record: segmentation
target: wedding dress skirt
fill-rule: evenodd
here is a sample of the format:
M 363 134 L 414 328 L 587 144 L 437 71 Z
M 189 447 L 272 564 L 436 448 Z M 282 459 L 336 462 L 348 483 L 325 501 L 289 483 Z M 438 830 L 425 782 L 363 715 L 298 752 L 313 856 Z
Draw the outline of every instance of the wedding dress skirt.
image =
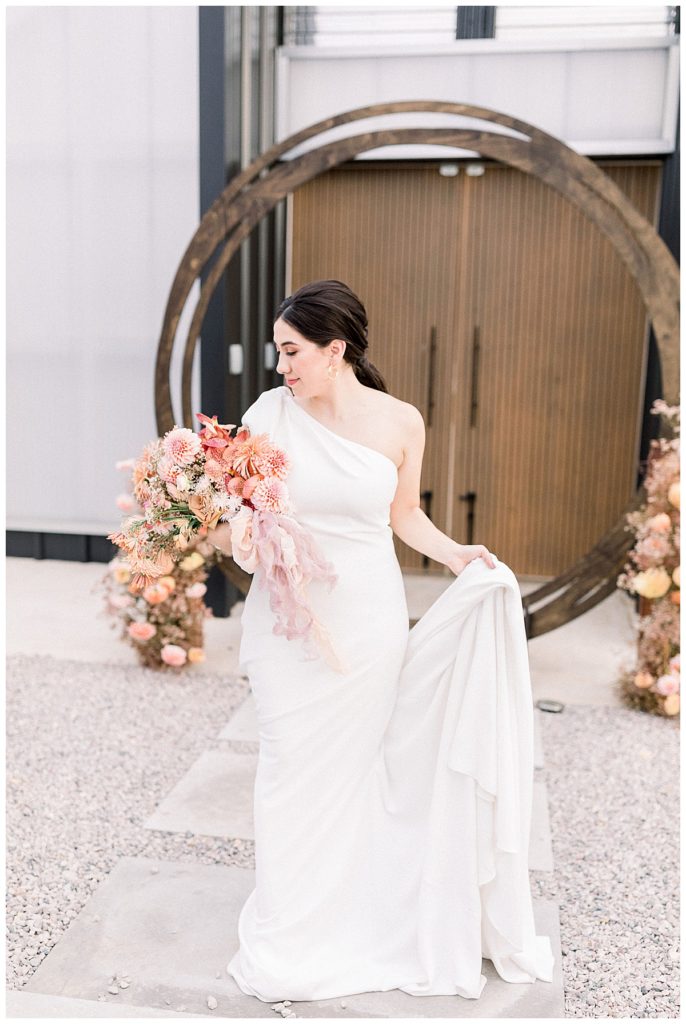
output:
M 396 988 L 413 995 L 455 994 L 477 999 L 483 991 L 482 957 L 488 958 L 507 982 L 552 981 L 554 959 L 549 938 L 535 933 L 527 864 L 533 787 L 533 708 L 521 597 L 514 573 L 500 560 L 492 570 L 479 558 L 469 563 L 411 629 L 401 571 L 393 544 L 388 512 L 398 483 L 396 465 L 384 454 L 334 433 L 299 406 L 289 388 L 282 386 L 264 392 L 242 417 L 252 433 L 267 433 L 292 459 L 287 483 L 298 521 L 310 531 L 339 576 L 332 591 L 320 580 L 308 588 L 312 604 L 347 667 L 342 675 L 319 659 L 306 661 L 301 641 L 272 634 L 274 617 L 258 566 L 243 609 L 239 669 L 248 676 L 256 707 L 260 743 L 254 794 L 256 884 L 242 908 L 238 925 L 239 947 L 226 968 L 241 990 L 262 1000 L 313 1000 Z

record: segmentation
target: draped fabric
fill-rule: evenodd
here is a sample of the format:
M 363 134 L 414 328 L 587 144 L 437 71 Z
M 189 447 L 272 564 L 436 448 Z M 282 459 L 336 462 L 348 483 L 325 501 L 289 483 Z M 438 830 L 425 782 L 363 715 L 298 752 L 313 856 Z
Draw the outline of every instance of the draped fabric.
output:
M 492 570 L 480 558 L 470 562 L 410 630 L 402 575 L 393 544 L 388 515 L 399 477 L 394 463 L 381 452 L 339 436 L 306 412 L 285 385 L 264 392 L 242 417 L 252 433 L 266 432 L 292 459 L 288 485 L 298 522 L 309 530 L 339 576 L 335 588 L 313 582 L 309 598 L 347 669 L 341 675 L 320 660 L 306 660 L 302 644 L 274 634 L 267 589 L 259 586 L 259 565 L 243 608 L 240 670 L 248 676 L 257 712 L 260 743 L 254 794 L 256 882 L 238 917 L 238 947 L 226 968 L 241 990 L 262 1000 L 312 1000 L 397 988 L 414 995 L 457 994 L 474 1000 L 483 992 L 482 957 L 490 959 L 499 975 L 508 982 L 552 981 L 554 959 L 549 938 L 535 933 L 527 865 L 533 788 L 533 707 L 521 597 L 514 573 L 500 559 Z

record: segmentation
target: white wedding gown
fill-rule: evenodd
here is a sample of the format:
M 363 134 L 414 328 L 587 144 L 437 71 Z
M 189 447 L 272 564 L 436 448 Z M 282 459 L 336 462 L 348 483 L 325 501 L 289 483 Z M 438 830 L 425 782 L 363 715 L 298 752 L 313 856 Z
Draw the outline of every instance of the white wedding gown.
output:
M 332 591 L 319 580 L 309 586 L 311 602 L 348 671 L 339 675 L 321 659 L 305 660 L 302 642 L 273 634 L 274 617 L 258 566 L 243 611 L 239 669 L 249 677 L 257 713 L 260 743 L 254 795 L 256 883 L 239 915 L 238 948 L 226 968 L 241 990 L 264 1001 L 320 999 L 396 988 L 413 995 L 457 994 L 474 1000 L 483 991 L 482 956 L 491 959 L 499 975 L 508 982 L 552 981 L 554 959 L 549 938 L 535 933 L 527 865 L 533 784 L 533 708 L 521 597 L 514 573 L 500 560 L 493 570 L 480 558 L 470 562 L 411 629 L 388 512 L 397 486 L 397 468 L 385 454 L 332 432 L 299 406 L 288 386 L 266 390 L 242 417 L 252 433 L 266 433 L 287 452 L 293 465 L 287 481 L 297 520 L 310 531 L 340 577 Z

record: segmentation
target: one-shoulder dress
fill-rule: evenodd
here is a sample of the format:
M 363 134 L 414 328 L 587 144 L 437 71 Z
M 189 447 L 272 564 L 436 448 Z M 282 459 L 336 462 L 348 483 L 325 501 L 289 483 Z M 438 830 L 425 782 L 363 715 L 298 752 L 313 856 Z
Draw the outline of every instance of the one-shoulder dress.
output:
M 389 520 L 399 474 L 393 461 L 378 450 L 339 436 L 304 410 L 286 385 L 263 392 L 241 418 L 252 434 L 265 433 L 288 454 L 292 466 L 286 482 L 297 521 L 310 532 L 339 577 L 333 589 L 318 579 L 308 586 L 310 603 L 345 663 L 345 673 L 305 655 L 302 642 L 274 634 L 268 587 L 259 587 L 259 564 L 243 607 L 239 668 L 249 679 L 258 718 L 259 748 L 254 792 L 255 884 L 239 915 L 237 945 L 226 969 L 241 990 L 262 1000 L 313 1000 L 396 988 L 413 995 L 456 994 L 474 1000 L 483 992 L 482 958 L 490 959 L 500 977 L 509 982 L 552 981 L 554 960 L 549 936 L 536 935 L 527 866 L 533 789 L 533 706 L 521 595 L 513 571 L 500 559 L 492 569 L 479 557 L 468 564 L 410 630 L 404 585 Z

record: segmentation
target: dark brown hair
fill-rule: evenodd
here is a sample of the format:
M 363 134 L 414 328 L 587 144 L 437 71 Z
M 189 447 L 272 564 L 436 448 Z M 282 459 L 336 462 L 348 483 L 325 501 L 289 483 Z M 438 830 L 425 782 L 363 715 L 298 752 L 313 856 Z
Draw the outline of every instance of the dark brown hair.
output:
M 368 323 L 365 308 L 360 300 L 347 285 L 337 280 L 323 280 L 307 283 L 283 300 L 277 310 L 274 320 L 281 318 L 300 333 L 305 338 L 323 348 L 336 338 L 346 341 L 344 359 L 353 366 L 356 377 L 363 385 L 388 393 L 388 388 L 382 376 L 377 369 L 367 358 L 368 341 L 367 336 Z

